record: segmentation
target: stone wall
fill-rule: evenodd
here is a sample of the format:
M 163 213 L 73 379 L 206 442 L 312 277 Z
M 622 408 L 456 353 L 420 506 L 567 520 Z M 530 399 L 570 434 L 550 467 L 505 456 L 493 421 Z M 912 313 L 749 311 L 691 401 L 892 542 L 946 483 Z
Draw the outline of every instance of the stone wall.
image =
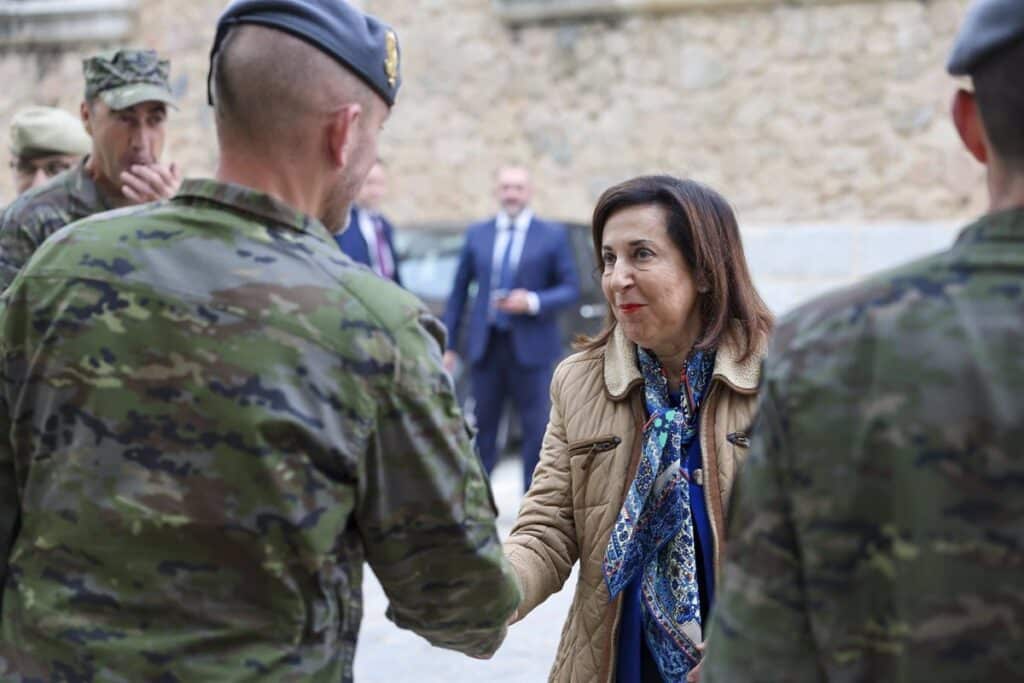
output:
M 927 223 L 913 222 L 745 224 L 742 229 L 744 249 L 754 282 L 765 301 L 774 312 L 782 313 L 818 295 L 911 260 L 948 248 L 963 226 L 956 222 Z
M 399 183 L 390 211 L 404 221 L 478 215 L 490 211 L 491 170 L 504 158 L 522 159 L 535 170 L 539 186 L 538 207 L 547 214 L 585 220 L 600 190 L 630 175 L 652 172 L 687 174 L 710 183 L 733 201 L 743 221 L 758 223 L 958 220 L 981 211 L 984 193 L 981 170 L 961 149 L 947 112 L 955 83 L 942 68 L 966 2 L 955 0 L 782 4 L 656 14 L 636 13 L 589 21 L 574 20 L 509 27 L 499 19 L 489 0 L 364 0 L 368 9 L 392 20 L 402 32 L 407 83 L 383 142 Z
M 966 0 L 757 3 L 750 7 L 726 7 L 660 13 L 632 12 L 608 18 L 508 25 L 489 0 L 363 0 L 362 6 L 394 23 L 402 38 L 406 84 L 381 144 L 396 181 L 389 212 L 402 223 L 469 217 L 489 212 L 492 169 L 504 159 L 517 159 L 534 168 L 538 186 L 537 207 L 548 215 L 585 220 L 598 194 L 607 186 L 635 173 L 664 172 L 690 175 L 713 185 L 734 202 L 743 222 L 959 220 L 983 208 L 982 171 L 961 151 L 946 111 L 955 84 L 942 67 Z M 204 93 L 207 52 L 222 0 L 142 0 L 135 44 L 151 45 L 173 58 L 174 85 L 182 95 L 182 107 L 174 117 L 169 154 L 194 174 L 210 174 L 217 160 L 212 124 Z M 12 111 L 31 102 L 77 108 L 81 90 L 80 60 L 93 47 L 0 54 L 0 82 L 6 87 L 0 108 L 3 137 Z M 0 200 L 12 196 L 8 172 L 0 180 Z

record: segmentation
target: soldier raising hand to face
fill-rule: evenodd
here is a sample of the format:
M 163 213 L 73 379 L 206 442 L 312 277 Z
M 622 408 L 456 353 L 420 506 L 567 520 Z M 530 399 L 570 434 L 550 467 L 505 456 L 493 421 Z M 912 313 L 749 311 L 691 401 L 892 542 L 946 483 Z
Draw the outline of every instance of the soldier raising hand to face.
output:
M 169 61 L 158 59 L 152 51 L 125 51 L 117 52 L 112 58 L 96 57 L 85 62 L 86 97 L 81 106 L 81 115 L 87 130 L 94 139 L 94 148 L 85 168 L 114 204 L 121 205 L 171 198 L 181 184 L 181 176 L 175 164 L 164 165 L 160 161 L 164 147 L 168 106 L 173 106 L 169 85 Z
M 121 50 L 114 53 L 95 56 L 84 61 L 85 96 L 79 110 L 86 131 L 91 137 L 91 148 L 84 159 L 48 183 L 22 196 L 0 216 L 0 289 L 5 288 L 44 241 L 66 225 L 93 214 L 124 206 L 170 198 L 181 185 L 181 173 L 175 164 L 161 164 L 168 109 L 174 100 L 169 83 L 169 63 L 150 50 Z

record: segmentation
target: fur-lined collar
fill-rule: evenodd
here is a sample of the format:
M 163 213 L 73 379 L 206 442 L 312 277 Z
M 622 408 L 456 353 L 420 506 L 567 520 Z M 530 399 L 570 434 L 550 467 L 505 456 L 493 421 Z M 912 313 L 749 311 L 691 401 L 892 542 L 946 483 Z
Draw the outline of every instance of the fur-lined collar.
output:
M 721 380 L 740 393 L 751 394 L 756 392 L 760 375 L 760 367 L 767 345 L 767 340 L 763 334 L 754 353 L 747 359 L 740 361 L 741 350 L 737 339 L 742 337 L 742 329 L 735 322 L 717 350 L 712 378 Z M 621 327 L 616 326 L 604 349 L 604 379 L 608 395 L 615 401 L 624 399 L 635 385 L 643 381 L 636 359 L 636 345 L 625 337 Z

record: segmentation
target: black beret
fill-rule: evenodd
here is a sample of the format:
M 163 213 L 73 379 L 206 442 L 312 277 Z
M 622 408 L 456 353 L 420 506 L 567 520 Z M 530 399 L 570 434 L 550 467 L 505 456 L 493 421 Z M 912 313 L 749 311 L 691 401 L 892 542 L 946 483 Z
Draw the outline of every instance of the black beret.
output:
M 969 75 L 986 59 L 1008 46 L 1024 40 L 1024 3 L 1020 0 L 976 0 L 969 8 L 953 48 L 947 67 L 949 73 L 955 76 Z
M 401 83 L 400 68 L 400 55 L 397 36 L 389 26 L 353 7 L 343 0 L 233 0 L 219 19 L 210 57 L 212 74 L 213 60 L 220 45 L 230 28 L 242 24 L 257 24 L 286 32 L 312 45 L 333 58 L 362 79 L 391 106 L 394 102 Z M 208 99 L 212 102 L 208 79 Z

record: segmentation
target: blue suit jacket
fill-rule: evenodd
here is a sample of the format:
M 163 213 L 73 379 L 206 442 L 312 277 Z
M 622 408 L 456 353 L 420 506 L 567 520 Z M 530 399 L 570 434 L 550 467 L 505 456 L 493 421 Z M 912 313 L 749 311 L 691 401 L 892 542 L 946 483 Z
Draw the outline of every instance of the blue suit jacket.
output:
M 368 245 L 358 225 L 358 208 L 353 206 L 350 212 L 350 217 L 348 227 L 335 237 L 342 251 L 355 261 L 364 264 L 372 269 L 372 261 L 370 257 Z M 402 285 L 399 273 L 399 263 L 395 249 L 393 238 L 394 232 L 392 224 L 382 216 L 381 218 L 388 247 L 395 267 L 393 279 L 397 284 Z
M 563 354 L 558 319 L 558 310 L 573 304 L 579 299 L 579 279 L 567 232 L 564 226 L 533 217 L 527 232 L 512 287 L 536 292 L 540 305 L 537 315 L 512 315 L 510 332 L 516 360 L 520 365 L 534 367 L 555 362 Z M 469 226 L 461 253 L 453 285 L 444 316 L 444 322 L 448 329 L 448 347 L 454 350 L 463 319 L 470 283 L 476 281 L 478 289 L 469 314 L 468 353 L 470 363 L 477 363 L 484 357 L 491 328 L 489 322 L 489 308 L 496 226 L 495 219 Z

